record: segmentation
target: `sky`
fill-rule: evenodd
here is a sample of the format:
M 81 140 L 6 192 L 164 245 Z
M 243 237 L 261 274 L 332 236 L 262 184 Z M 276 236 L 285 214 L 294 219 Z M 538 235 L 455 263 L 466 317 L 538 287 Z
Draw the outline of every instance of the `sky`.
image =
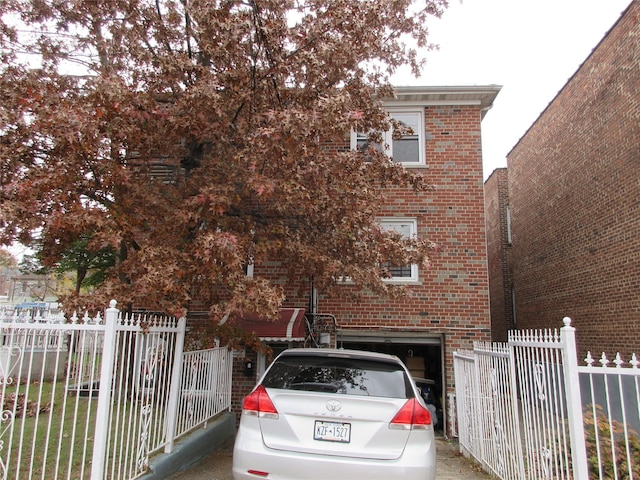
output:
M 501 85 L 502 89 L 482 122 L 483 166 L 485 180 L 496 168 L 507 167 L 506 156 L 560 90 L 586 59 L 632 0 L 449 0 L 449 7 L 440 19 L 433 19 L 429 25 L 431 41 L 439 45 L 439 50 L 426 53 L 427 63 L 421 77 L 416 79 L 404 74 L 393 79 L 395 85 L 446 86 L 453 85 Z

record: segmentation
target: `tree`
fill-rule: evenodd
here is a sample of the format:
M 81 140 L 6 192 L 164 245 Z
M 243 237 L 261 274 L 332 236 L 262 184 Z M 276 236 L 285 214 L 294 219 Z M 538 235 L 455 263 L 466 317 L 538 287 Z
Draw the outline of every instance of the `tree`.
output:
M 152 306 L 180 314 L 194 295 L 212 305 L 213 317 L 235 310 L 250 309 L 273 314 L 283 299 L 279 287 L 264 280 L 247 278 L 243 269 L 247 263 L 278 259 L 288 271 L 306 275 L 321 289 L 329 292 L 345 275 L 360 287 L 387 294 L 402 293 L 380 280 L 385 274 L 384 261 L 397 265 L 427 262 L 431 243 L 383 231 L 376 222 L 382 186 L 428 188 L 422 178 L 393 163 L 377 149 L 337 152 L 326 146 L 342 141 L 351 130 L 378 132 L 388 130 L 390 122 L 382 107 L 382 98 L 394 95 L 388 78 L 401 67 L 409 66 L 416 75 L 423 63 L 416 50 L 427 47 L 427 18 L 441 15 L 446 0 L 229 0 L 79 0 L 68 2 L 8 0 L 0 4 L 0 157 L 1 243 L 40 244 L 42 264 L 53 267 L 84 238 L 89 252 L 114 251 L 114 265 L 105 270 L 105 280 L 90 296 L 74 295 L 62 300 L 69 309 L 91 302 L 99 306 L 116 297 L 125 305 Z
M 116 251 L 112 246 L 108 246 L 95 250 L 88 248 L 91 238 L 87 237 L 81 237 L 68 247 L 69 248 L 56 256 L 57 261 L 55 269 L 58 275 L 62 278 L 66 272 L 73 272 L 75 276 L 74 295 L 80 295 L 83 288 L 91 289 L 100 286 L 104 281 L 110 268 L 115 265 Z
M 47 268 L 43 267 L 38 255 L 24 255 L 18 265 L 21 274 L 30 275 L 47 275 L 49 272 Z
M 109 246 L 95 250 L 89 247 L 91 237 L 82 236 L 63 249 L 54 243 L 55 250 L 51 250 L 52 245 L 45 247 L 34 241 L 32 245 L 37 253 L 30 255 L 25 255 L 19 265 L 21 273 L 45 275 L 54 274 L 60 279 L 71 278 L 68 274 L 73 274 L 73 291 L 76 296 L 80 295 L 83 288 L 92 289 L 102 284 L 106 277 L 109 269 L 114 266 L 116 255 L 115 249 Z

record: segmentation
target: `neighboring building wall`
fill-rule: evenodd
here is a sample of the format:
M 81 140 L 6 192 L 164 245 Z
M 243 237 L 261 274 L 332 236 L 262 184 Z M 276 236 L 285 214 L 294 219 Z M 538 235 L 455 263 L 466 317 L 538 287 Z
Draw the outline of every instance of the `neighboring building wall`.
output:
M 513 239 L 513 280 L 515 285 L 518 328 L 562 327 L 562 317 L 570 316 L 577 330 L 578 354 L 582 359 L 588 350 L 597 355 L 602 351 L 623 353 L 640 352 L 640 337 L 637 326 L 640 312 L 640 77 L 640 0 L 632 2 L 620 19 L 508 155 L 509 184 Z
M 513 285 L 511 275 L 511 245 L 509 199 L 507 169 L 501 168 L 495 170 L 485 182 L 485 206 L 490 300 L 491 334 L 492 342 L 506 342 L 508 335 L 508 330 L 515 328 L 513 311 L 512 292 Z

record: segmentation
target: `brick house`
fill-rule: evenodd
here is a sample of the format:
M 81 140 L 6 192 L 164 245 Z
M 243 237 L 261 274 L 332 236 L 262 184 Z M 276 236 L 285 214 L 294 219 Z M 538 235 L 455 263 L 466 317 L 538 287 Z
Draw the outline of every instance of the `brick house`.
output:
M 427 379 L 443 404 L 447 393 L 453 390 L 453 372 L 452 355 L 457 348 L 471 348 L 474 340 L 490 340 L 489 300 L 485 229 L 481 135 L 481 120 L 492 105 L 501 87 L 491 86 L 421 87 L 399 87 L 396 98 L 385 103 L 391 115 L 413 128 L 415 135 L 402 139 L 411 146 L 405 151 L 394 151 L 394 159 L 403 163 L 406 168 L 418 169 L 436 187 L 435 191 L 417 194 L 409 189 L 394 189 L 379 218 L 382 224 L 403 234 L 425 236 L 440 247 L 428 270 L 410 266 L 394 271 L 393 281 L 408 285 L 408 297 L 398 300 L 368 296 L 356 304 L 328 296 L 311 288 L 298 288 L 305 279 L 291 279 L 284 285 L 288 300 L 277 324 L 246 319 L 243 326 L 256 334 L 277 353 L 285 348 L 306 343 L 304 339 L 340 347 L 372 350 L 395 354 L 405 361 L 416 377 Z M 264 368 L 267 360 L 250 352 L 238 352 L 234 377 L 234 403 L 237 408 Z M 275 264 L 253 266 L 252 275 L 282 282 Z M 361 138 L 355 133 L 346 133 L 343 145 L 331 146 L 340 149 L 356 148 Z M 299 308 L 306 310 L 306 315 L 299 315 Z M 354 288 L 346 284 L 342 289 Z
M 507 172 L 496 171 L 486 182 L 487 207 L 490 259 L 506 258 L 510 265 L 507 269 L 491 268 L 492 318 L 496 327 L 505 328 L 513 321 L 518 328 L 560 328 L 564 316 L 570 316 L 577 330 L 578 354 L 582 359 L 589 350 L 596 357 L 603 351 L 610 355 L 640 352 L 640 332 L 637 325 L 640 306 L 640 89 L 640 1 L 634 0 L 592 52 L 507 156 Z M 498 232 L 497 224 L 511 228 L 512 244 L 508 242 L 503 231 Z M 515 315 L 509 312 L 511 285 L 514 292 Z M 507 195 L 509 209 L 495 207 L 505 202 Z M 503 213 L 502 221 L 494 217 Z

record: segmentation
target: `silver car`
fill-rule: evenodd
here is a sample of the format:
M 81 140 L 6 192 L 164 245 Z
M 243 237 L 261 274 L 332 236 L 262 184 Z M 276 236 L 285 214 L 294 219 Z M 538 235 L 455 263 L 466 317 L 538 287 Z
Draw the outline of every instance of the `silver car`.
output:
M 235 480 L 250 479 L 332 479 L 367 480 L 412 479 L 431 480 L 435 478 L 436 455 L 432 417 L 403 363 L 395 356 L 361 351 L 333 349 L 291 349 L 283 352 L 274 360 L 252 392 L 244 400 L 242 414 L 233 452 L 233 476 Z

